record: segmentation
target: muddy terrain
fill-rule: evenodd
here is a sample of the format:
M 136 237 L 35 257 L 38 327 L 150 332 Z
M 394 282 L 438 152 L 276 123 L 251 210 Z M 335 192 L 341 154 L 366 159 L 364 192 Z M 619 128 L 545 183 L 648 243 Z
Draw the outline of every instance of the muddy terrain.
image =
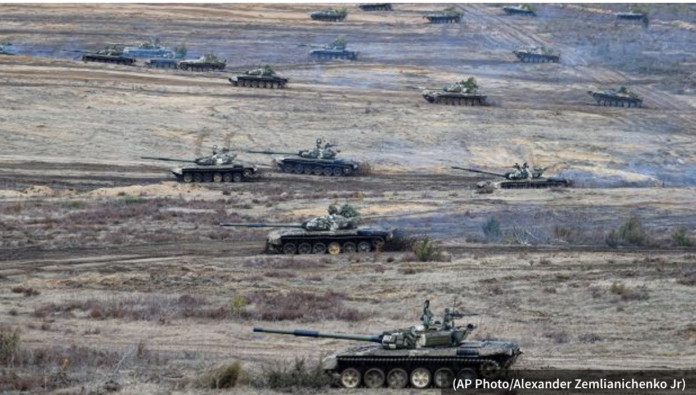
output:
M 397 4 L 393 12 L 364 12 L 349 4 L 349 17 L 341 23 L 313 22 L 307 14 L 323 5 L 54 5 L 1 5 L 0 42 L 15 42 L 19 56 L 0 56 L 0 133 L 0 330 L 19 333 L 22 342 L 14 354 L 0 354 L 0 391 L 28 390 L 61 393 L 102 393 L 117 385 L 123 394 L 210 393 L 209 371 L 240 361 L 243 372 L 234 393 L 274 393 L 268 381 L 272 369 L 292 369 L 302 357 L 309 365 L 352 342 L 253 334 L 253 326 L 373 333 L 418 323 L 424 299 L 430 299 L 437 315 L 450 306 L 477 313 L 470 321 L 480 326 L 471 338 L 517 341 L 524 352 L 517 365 L 522 368 L 683 368 L 695 366 L 696 344 L 696 253 L 692 240 L 696 218 L 695 75 L 696 10 L 689 6 L 651 6 L 650 26 L 616 23 L 612 15 L 621 7 L 594 5 L 540 5 L 537 18 L 509 17 L 494 5 L 463 5 L 463 24 L 428 25 L 421 15 L 446 7 L 434 4 Z M 267 229 L 220 229 L 219 222 L 294 222 L 325 213 L 330 204 L 356 205 L 369 225 L 398 229 L 401 238 L 435 240 L 439 253 L 422 260 L 408 247 L 361 254 L 290 257 L 264 254 Z M 186 44 L 191 58 L 214 52 L 228 61 L 227 71 L 200 73 L 80 62 L 78 51 L 97 50 L 108 44 L 133 44 L 155 36 L 167 45 Z M 169 170 L 179 164 L 142 160 L 142 155 L 189 159 L 208 154 L 213 145 L 230 146 L 242 161 L 258 165 L 262 176 L 245 183 L 178 184 Z M 270 157 L 241 152 L 252 147 L 288 151 L 313 148 L 317 136 L 337 144 L 341 156 L 359 161 L 367 169 L 358 176 L 339 178 L 280 173 Z M 489 177 L 450 169 L 455 165 L 503 172 L 522 162 L 549 168 L 546 174 L 573 179 L 573 188 L 479 191 L 477 183 Z M 436 87 L 474 76 L 490 106 L 460 107 L 428 104 L 420 90 Z M 286 90 L 234 88 L 226 78 L 266 63 L 291 80 Z M 586 91 L 624 85 L 644 98 L 645 109 L 598 107 Z M 311 61 L 307 52 L 345 34 L 350 48 L 360 52 L 359 61 Z M 561 51 L 561 63 L 519 64 L 511 51 L 541 44 Z M 299 391 L 312 391 L 314 376 Z

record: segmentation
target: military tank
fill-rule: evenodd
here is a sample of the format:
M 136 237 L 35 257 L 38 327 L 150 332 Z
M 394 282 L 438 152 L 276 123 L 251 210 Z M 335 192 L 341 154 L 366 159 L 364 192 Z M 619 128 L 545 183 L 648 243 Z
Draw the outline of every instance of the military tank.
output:
M 334 22 L 344 21 L 348 14 L 347 8 L 344 7 L 340 9 L 331 8 L 310 13 L 311 20 Z
M 0 55 L 16 55 L 18 52 L 15 46 L 11 43 L 1 43 L 0 46 Z
M 178 68 L 182 70 L 191 71 L 203 72 L 212 71 L 224 71 L 226 67 L 227 59 L 221 59 L 213 54 L 206 54 L 198 59 L 194 59 L 182 60 L 178 62 Z
M 393 231 L 388 229 L 365 227 L 358 227 L 361 217 L 350 205 L 344 205 L 340 210 L 334 206 L 329 207 L 329 215 L 316 217 L 301 223 L 220 223 L 221 227 L 274 228 L 285 228 L 268 233 L 266 248 L 266 253 L 279 253 L 288 255 L 303 254 L 313 254 L 366 253 L 380 249 L 393 238 Z
M 159 39 L 156 38 L 150 39 L 141 43 L 136 46 L 128 46 L 124 47 L 123 52 L 124 55 L 136 58 L 176 58 L 176 52 L 160 44 Z
M 320 60 L 338 59 L 353 60 L 357 60 L 359 52 L 348 50 L 347 47 L 347 41 L 345 36 L 340 36 L 334 40 L 334 41 L 322 48 L 311 50 L 309 53 L 310 58 Z
M 212 182 L 219 183 L 239 182 L 248 181 L 256 174 L 258 170 L 256 166 L 246 164 L 239 162 L 235 162 L 237 154 L 231 154 L 228 149 L 224 148 L 219 152 L 215 145 L 212 155 L 200 157 L 192 160 L 178 159 L 159 157 L 141 157 L 141 159 L 174 162 L 192 163 L 196 166 L 186 166 L 172 169 L 171 172 L 179 182 L 190 183 Z
M 173 69 L 178 69 L 178 61 L 174 59 L 166 58 L 156 58 L 154 59 L 149 59 L 144 63 L 146 67 L 150 68 Z
M 418 389 L 433 387 L 440 388 L 450 388 L 454 379 L 472 379 L 483 378 L 492 380 L 503 377 L 521 354 L 519 345 L 511 342 L 495 341 L 465 341 L 469 334 L 476 329 L 476 325 L 456 326 L 453 319 L 466 316 L 466 314 L 446 311 L 445 316 L 447 322 L 443 324 L 436 322 L 432 325 L 421 324 L 401 329 L 390 330 L 374 335 L 324 332 L 300 329 L 296 330 L 273 329 L 254 327 L 253 332 L 305 337 L 338 339 L 370 343 L 377 343 L 346 349 L 324 359 L 321 364 L 323 370 L 345 388 L 355 388 L 363 386 L 372 389 L 387 387 L 394 389 L 401 389 L 408 386 Z
M 646 26 L 650 25 L 649 24 L 648 14 L 640 12 L 620 12 L 614 14 L 617 22 L 625 21 L 637 23 L 641 23 Z
M 458 106 L 480 106 L 486 104 L 486 96 L 478 94 L 478 84 L 474 78 L 470 77 L 469 79 L 445 86 L 442 90 L 422 90 L 423 98 L 430 103 Z
M 451 6 L 440 12 L 436 12 L 427 14 L 423 16 L 424 19 L 428 19 L 429 23 L 435 24 L 456 23 L 460 23 L 464 14 L 464 13 L 458 10 L 453 6 Z
M 316 140 L 316 148 L 309 150 L 301 150 L 297 152 L 287 152 L 267 150 L 246 150 L 247 153 L 274 155 L 285 155 L 275 160 L 275 161 L 280 170 L 287 173 L 337 177 L 344 176 L 349 176 L 358 170 L 358 163 L 352 160 L 342 159 L 337 158 L 337 155 L 340 151 L 334 149 L 336 145 L 324 142 L 322 138 Z
M 363 11 L 369 12 L 372 11 L 392 11 L 393 9 L 392 4 L 390 3 L 367 3 L 365 4 L 361 4 L 357 6 Z
M 124 55 L 122 50 L 115 46 L 111 46 L 95 52 L 86 52 L 82 57 L 82 62 L 88 62 L 107 63 L 125 65 L 134 65 L 137 60 L 133 57 Z
M 643 99 L 638 95 L 630 91 L 625 87 L 621 86 L 620 88 L 598 91 L 589 90 L 588 94 L 592 96 L 599 106 L 626 107 L 634 108 L 643 106 Z
M 532 16 L 532 17 L 537 16 L 535 8 L 527 4 L 512 6 L 504 6 L 503 9 L 504 12 L 509 15 Z
M 521 49 L 513 51 L 514 55 L 523 63 L 550 63 L 548 62 L 557 63 L 560 61 L 560 53 L 559 53 L 548 47 L 543 46 L 541 47 L 534 47 L 527 49 Z
M 229 82 L 234 86 L 277 89 L 286 87 L 288 79 L 277 75 L 273 68 L 267 64 L 265 67 L 247 71 L 244 74 L 229 78 Z
M 548 169 L 537 167 L 530 169 L 525 162 L 524 166 L 514 165 L 514 170 L 510 172 L 500 173 L 491 172 L 468 168 L 453 166 L 454 169 L 504 178 L 506 180 L 497 182 L 485 181 L 477 183 L 477 188 L 482 189 L 486 188 L 509 189 L 536 189 L 556 187 L 569 187 L 572 183 L 569 179 L 551 177 L 547 178 L 543 177 L 543 173 Z

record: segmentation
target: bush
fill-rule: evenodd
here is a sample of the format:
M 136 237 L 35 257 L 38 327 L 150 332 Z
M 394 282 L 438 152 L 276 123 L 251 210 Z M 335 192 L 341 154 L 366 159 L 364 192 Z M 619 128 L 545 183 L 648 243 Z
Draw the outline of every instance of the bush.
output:
M 675 246 L 684 247 L 692 247 L 694 243 L 693 242 L 689 235 L 688 229 L 684 227 L 679 227 L 672 235 L 672 241 Z
M 441 261 L 446 260 L 444 255 L 436 241 L 431 240 L 429 236 L 425 236 L 424 238 L 420 240 L 413 243 L 412 250 L 416 257 L 418 261 L 422 262 Z
M 495 217 L 491 216 L 482 227 L 482 230 L 486 239 L 490 241 L 496 240 L 495 241 L 502 239 L 502 233 L 499 220 Z
M 260 377 L 251 382 L 253 386 L 264 388 L 268 388 L 276 390 L 313 389 L 326 389 L 331 383 L 331 378 L 322 370 L 320 361 L 309 363 L 303 358 L 296 358 L 292 363 L 286 360 L 273 362 L 264 366 Z
M 200 387 L 214 389 L 226 389 L 235 387 L 241 381 L 246 377 L 246 373 L 243 368 L 240 362 L 235 362 L 230 364 L 222 366 L 210 372 L 209 372 L 199 379 L 198 383 Z
M 8 327 L 2 327 L 0 330 L 0 363 L 11 363 L 14 359 L 19 350 L 21 342 L 19 330 Z
M 617 232 L 619 239 L 626 243 L 633 245 L 643 245 L 646 240 L 646 236 L 641 222 L 639 218 L 635 216 L 631 216 L 619 227 Z

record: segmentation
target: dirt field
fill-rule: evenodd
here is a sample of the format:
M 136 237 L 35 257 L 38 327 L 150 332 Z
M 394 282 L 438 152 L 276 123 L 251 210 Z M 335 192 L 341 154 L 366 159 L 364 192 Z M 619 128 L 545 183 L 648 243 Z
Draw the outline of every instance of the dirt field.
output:
M 693 194 L 696 184 L 694 41 L 696 37 L 696 12 L 691 6 L 652 7 L 650 27 L 615 23 L 612 14 L 619 6 L 540 5 L 538 18 L 506 17 L 497 5 L 466 5 L 463 25 L 427 25 L 421 15 L 444 6 L 396 4 L 394 12 L 365 13 L 350 5 L 348 19 L 341 23 L 312 22 L 306 14 L 322 5 L 55 5 L 0 5 L 0 42 L 13 41 L 21 55 L 0 57 L 0 133 L 0 322 L 21 332 L 21 352 L 12 360 L 0 361 L 0 392 L 23 388 L 59 393 L 102 393 L 109 379 L 122 386 L 121 394 L 209 393 L 199 379 L 214 367 L 240 360 L 252 383 L 239 385 L 232 393 L 271 393 L 257 382 L 274 361 L 306 357 L 310 362 L 353 343 L 253 334 L 253 325 L 369 333 L 417 324 L 423 300 L 429 297 L 438 316 L 451 304 L 477 313 L 475 339 L 502 339 L 519 343 L 524 353 L 517 365 L 522 368 L 688 368 L 696 364 L 696 250 L 689 245 L 696 219 Z M 408 251 L 349 256 L 264 256 L 266 229 L 220 229 L 219 221 L 294 222 L 323 213 L 332 203 L 356 205 L 370 224 L 435 238 L 444 254 L 437 262 L 420 262 Z M 239 159 L 259 165 L 264 174 L 259 180 L 238 184 L 178 184 L 169 173 L 170 164 L 141 160 L 141 155 L 191 159 L 229 141 L 232 148 L 307 149 L 320 137 L 339 144 L 341 155 L 371 165 L 370 175 L 340 179 L 278 173 L 267 156 L 239 153 Z M 187 44 L 190 58 L 212 52 L 228 59 L 229 72 L 270 63 L 291 81 L 287 90 L 235 89 L 226 80 L 232 73 L 198 73 L 87 63 L 75 60 L 77 50 L 96 50 L 109 43 L 135 43 L 156 35 L 167 45 Z M 477 192 L 475 184 L 484 178 L 450 169 L 454 165 L 501 171 L 521 161 L 549 167 L 548 174 L 574 179 L 574 189 Z M 433 106 L 422 99 L 420 89 L 437 86 L 474 75 L 491 107 Z M 586 91 L 625 85 L 645 98 L 644 109 L 597 107 Z M 320 63 L 308 60 L 310 47 L 325 44 L 344 34 L 360 61 Z M 560 64 L 521 64 L 511 54 L 516 47 L 545 44 L 562 52 Z M 612 242 L 633 217 L 640 237 Z M 492 217 L 500 224 L 500 232 L 487 234 Z

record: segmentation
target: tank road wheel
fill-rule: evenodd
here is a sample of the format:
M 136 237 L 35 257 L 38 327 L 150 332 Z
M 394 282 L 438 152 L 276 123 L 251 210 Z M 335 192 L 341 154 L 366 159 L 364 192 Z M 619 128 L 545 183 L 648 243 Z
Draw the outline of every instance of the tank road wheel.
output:
M 311 175 L 313 172 L 313 168 L 309 166 L 305 166 L 304 169 L 303 173 L 307 175 Z
M 333 175 L 333 170 L 329 167 L 327 167 L 322 169 L 323 175 L 328 177 Z
M 233 182 L 233 177 L 232 173 L 224 173 L 223 176 L 223 182 L 228 183 Z
M 343 244 L 342 249 L 344 253 L 352 253 L 356 252 L 356 247 L 355 243 L 349 242 L 347 242 Z
M 425 368 L 418 368 L 413 370 L 410 377 L 410 382 L 413 387 L 418 389 L 422 389 L 426 388 L 430 385 L 432 376 L 430 372 Z
M 202 174 L 198 173 L 193 174 L 194 182 L 199 183 L 203 181 L 203 177 Z
M 371 246 L 369 242 L 365 241 L 360 241 L 357 246 L 358 252 L 363 253 L 369 253 L 371 250 Z
M 297 174 L 302 174 L 304 171 L 304 166 L 301 164 L 296 164 L 294 168 L 294 172 Z
M 221 173 L 217 173 L 217 172 L 213 174 L 213 182 L 218 183 L 222 182 L 223 181 L 223 177 Z
M 283 254 L 290 255 L 292 255 L 296 253 L 297 249 L 296 245 L 293 243 L 285 243 L 282 248 Z
M 192 182 L 194 178 L 192 174 L 188 173 L 184 173 L 183 178 L 183 182 L 186 183 L 190 183 Z
M 212 182 L 213 178 L 212 174 L 210 173 L 204 173 L 203 176 L 204 182 Z
M 337 177 L 342 175 L 343 174 L 343 170 L 339 167 L 336 167 L 332 169 L 333 175 Z
M 286 164 L 284 164 L 280 166 L 280 167 L 282 171 L 288 173 L 292 173 L 294 170 L 292 165 Z
M 357 369 L 351 368 L 347 368 L 341 373 L 340 380 L 341 385 L 345 388 L 356 388 L 360 385 L 361 377 L 360 373 Z
M 363 379 L 364 383 L 367 388 L 383 388 L 385 381 L 385 376 L 384 372 L 380 369 L 376 368 L 373 368 L 368 370 L 365 374 Z
M 333 242 L 328 245 L 328 250 L 329 254 L 334 255 L 336 255 L 340 253 L 341 252 L 341 248 L 340 244 L 336 242 Z
M 405 388 L 408 383 L 408 375 L 406 371 L 402 369 L 397 368 L 390 371 L 387 376 L 386 380 L 387 382 L 387 386 L 392 389 L 401 389 Z
M 499 364 L 497 362 L 489 360 L 482 363 L 479 369 L 481 377 L 487 379 L 491 379 L 496 378 L 499 374 L 501 369 Z
M 321 176 L 323 174 L 323 170 L 322 167 L 318 166 L 315 166 L 312 170 L 313 174 L 319 176 Z
M 447 388 L 454 379 L 454 375 L 452 370 L 448 368 L 439 368 L 435 373 L 433 377 L 434 384 L 438 388 Z
M 245 179 L 251 177 L 252 174 L 250 169 L 245 169 L 242 173 L 243 178 Z
M 462 381 L 467 380 L 467 379 L 472 381 L 477 380 L 478 376 L 475 371 L 469 368 L 464 368 L 459 371 L 457 375 L 457 379 Z
M 233 182 L 237 183 L 242 182 L 243 178 L 242 174 L 240 173 L 234 173 L 233 176 Z
M 322 254 L 326 253 L 327 249 L 326 245 L 323 243 L 318 242 L 320 243 L 314 243 L 312 250 L 313 254 Z
M 310 243 L 308 243 L 304 242 L 306 243 L 301 243 L 298 247 L 298 253 L 301 254 L 311 254 L 312 252 L 312 247 Z

